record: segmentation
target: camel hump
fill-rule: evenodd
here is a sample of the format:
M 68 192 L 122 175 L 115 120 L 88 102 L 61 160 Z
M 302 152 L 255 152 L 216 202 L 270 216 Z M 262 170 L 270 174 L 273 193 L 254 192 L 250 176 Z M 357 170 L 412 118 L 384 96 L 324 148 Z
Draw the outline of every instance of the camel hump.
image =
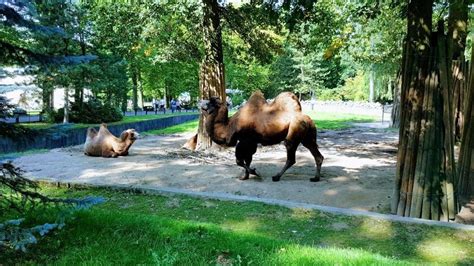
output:
M 266 104 L 266 100 L 263 94 L 260 90 L 256 90 L 258 91 L 253 92 L 249 99 L 248 100 L 247 104 L 257 106 L 261 105 Z
M 297 96 L 293 93 L 289 92 L 282 92 L 275 98 L 272 104 L 272 105 L 277 106 L 282 109 L 285 110 L 297 112 L 301 112 L 302 110 L 301 105 L 299 101 Z

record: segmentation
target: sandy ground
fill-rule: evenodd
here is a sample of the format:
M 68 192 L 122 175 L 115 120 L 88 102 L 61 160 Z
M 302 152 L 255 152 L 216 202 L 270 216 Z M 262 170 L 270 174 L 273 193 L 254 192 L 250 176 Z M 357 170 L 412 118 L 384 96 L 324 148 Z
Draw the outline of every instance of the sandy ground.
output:
M 88 157 L 82 154 L 82 146 L 77 146 L 52 150 L 48 152 L 29 155 L 15 159 L 13 163 L 26 171 L 26 175 L 34 179 L 66 182 L 96 184 L 146 185 L 152 187 L 180 188 L 195 191 L 218 192 L 278 199 L 338 207 L 381 212 L 388 212 L 395 172 L 397 133 L 385 129 L 356 127 L 348 130 L 319 132 L 318 139 L 321 153 L 326 157 L 323 164 L 321 181 L 316 183 L 309 182 L 309 178 L 315 175 L 314 161 L 309 151 L 300 145 L 296 157 L 297 163 L 289 169 L 279 182 L 271 182 L 271 176 L 277 173 L 283 166 L 286 159 L 286 153 L 283 144 L 267 147 L 259 147 L 252 164 L 263 177 L 243 181 L 237 180 L 243 173 L 243 169 L 235 165 L 234 148 L 216 150 L 204 152 L 193 152 L 180 148 L 190 135 L 154 136 L 146 136 L 135 143 L 130 150 L 130 156 L 115 158 L 104 158 Z

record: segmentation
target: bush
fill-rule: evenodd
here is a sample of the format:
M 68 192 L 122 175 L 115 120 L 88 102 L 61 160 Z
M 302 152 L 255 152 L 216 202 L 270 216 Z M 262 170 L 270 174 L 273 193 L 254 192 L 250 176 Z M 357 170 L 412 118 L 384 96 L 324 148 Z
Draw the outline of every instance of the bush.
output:
M 238 106 L 242 104 L 244 101 L 245 100 L 242 94 L 237 93 L 235 94 L 230 94 L 230 97 L 232 101 L 232 105 L 234 106 Z
M 334 89 L 325 89 L 317 90 L 316 92 L 317 100 L 321 100 L 325 101 L 330 100 L 342 100 L 343 98 L 341 95 L 341 90 L 338 88 Z
M 60 229 L 64 226 L 66 219 L 71 217 L 76 210 L 85 209 L 105 201 L 103 197 L 88 197 L 80 199 L 74 198 L 52 198 L 44 195 L 38 192 L 39 187 L 37 182 L 28 179 L 23 176 L 23 171 L 10 163 L 0 163 L 0 217 L 4 218 L 12 215 L 16 216 L 20 215 L 31 216 L 34 210 L 41 206 L 44 212 L 48 206 L 57 208 L 61 207 L 61 210 L 53 223 L 47 223 L 34 226 L 27 222 L 27 226 L 22 226 L 23 218 L 4 221 L 0 221 L 0 252 L 5 252 L 5 249 L 26 251 L 27 246 L 38 242 L 38 239 L 44 236 L 53 230 Z
M 6 123 L 4 122 L 0 122 L 0 136 L 5 137 L 11 138 L 12 139 L 20 137 L 31 137 L 35 135 L 37 133 L 33 130 L 29 129 L 19 125 Z
M 33 135 L 33 131 L 24 127 L 17 125 L 7 123 L 0 120 L 0 136 L 11 138 L 16 138 L 20 136 L 26 136 L 28 137 Z M 14 110 L 16 106 L 10 103 L 8 99 L 4 96 L 0 95 L 0 119 L 4 119 L 12 116 Z
M 339 88 L 341 100 L 362 101 L 367 101 L 368 99 L 368 84 L 367 84 L 365 76 L 363 72 L 358 72 L 356 76 L 351 78 L 348 78 L 343 86 Z
M 122 120 L 123 116 L 121 111 L 117 108 L 109 105 L 105 105 L 98 101 L 90 101 L 82 104 L 82 105 L 74 103 L 71 104 L 71 110 L 69 114 L 69 118 L 70 122 L 77 123 L 83 123 L 94 124 L 103 123 L 114 122 Z M 53 116 L 54 117 L 54 121 L 59 123 L 63 121 L 64 113 L 64 109 L 60 108 Z

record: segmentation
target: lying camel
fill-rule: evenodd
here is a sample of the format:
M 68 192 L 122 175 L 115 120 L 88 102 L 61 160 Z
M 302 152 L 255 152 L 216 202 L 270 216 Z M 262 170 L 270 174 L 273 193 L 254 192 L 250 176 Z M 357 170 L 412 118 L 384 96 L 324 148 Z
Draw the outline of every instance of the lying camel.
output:
M 90 156 L 115 157 L 128 155 L 128 150 L 138 137 L 140 135 L 133 129 L 128 129 L 122 132 L 120 138 L 115 137 L 107 128 L 107 124 L 102 123 L 98 132 L 93 128 L 88 128 L 86 141 L 84 145 L 84 154 Z
M 272 103 L 267 103 L 261 92 L 255 92 L 238 112 L 229 119 L 227 106 L 216 96 L 207 101 L 203 101 L 201 105 L 202 112 L 205 117 L 205 128 L 212 140 L 218 144 L 228 146 L 236 146 L 235 153 L 237 164 L 245 169 L 245 174 L 239 179 L 244 180 L 249 178 L 249 174 L 258 175 L 254 168 L 250 168 L 251 161 L 259 143 L 265 146 L 277 144 L 283 140 L 287 151 L 287 160 L 285 165 L 279 173 L 272 177 L 272 181 L 279 181 L 281 176 L 295 163 L 295 153 L 300 143 L 310 150 L 315 160 L 317 171 L 315 177 L 309 180 L 313 182 L 319 181 L 321 166 L 324 158 L 319 151 L 316 141 L 317 131 L 314 123 L 310 117 L 302 113 L 300 104 L 297 97 L 293 93 L 285 92 L 278 95 Z

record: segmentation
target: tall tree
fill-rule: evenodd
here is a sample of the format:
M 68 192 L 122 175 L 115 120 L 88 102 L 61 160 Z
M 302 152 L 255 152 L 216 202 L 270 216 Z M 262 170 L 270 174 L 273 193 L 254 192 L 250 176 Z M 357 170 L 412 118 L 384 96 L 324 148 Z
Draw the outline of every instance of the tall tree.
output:
M 394 193 L 392 201 L 392 212 L 399 215 L 436 220 L 448 220 L 454 218 L 456 201 L 454 190 L 454 180 L 455 176 L 452 131 L 450 91 L 449 81 L 450 71 L 446 58 L 446 40 L 441 22 L 438 31 L 434 33 L 432 29 L 433 0 L 423 1 L 409 1 L 407 9 L 407 34 L 403 57 L 401 99 L 401 115 L 399 145 Z
M 204 59 L 201 64 L 200 75 L 200 94 L 202 99 L 208 99 L 211 97 L 218 97 L 225 102 L 226 98 L 223 54 L 222 41 L 222 33 L 220 17 L 219 5 L 217 0 L 203 0 L 203 25 Z M 212 143 L 212 141 L 205 129 L 205 117 L 201 114 L 199 121 L 199 126 L 197 136 L 197 140 L 196 149 L 206 149 L 210 147 Z
M 470 103 L 465 101 L 467 97 L 467 65 L 465 61 L 464 54 L 466 44 L 468 16 L 468 0 L 450 0 L 449 3 L 448 30 L 448 57 L 452 59 L 452 70 L 453 102 L 454 132 L 457 139 L 461 141 L 461 135 L 463 130 L 465 115 L 463 112 L 465 108 L 465 104 Z
M 459 165 L 458 170 L 459 176 L 457 186 L 457 190 L 459 197 L 459 205 L 462 206 L 468 204 L 474 205 L 474 131 L 474 110 L 473 106 L 474 98 L 474 67 L 471 65 L 469 73 L 468 88 L 466 97 L 467 99 L 464 111 L 465 118 L 459 157 Z M 464 212 L 467 212 L 468 216 L 472 216 L 473 211 L 468 208 L 464 210 L 461 209 L 460 217 L 462 217 Z M 474 62 L 474 51 L 471 54 L 471 62 Z

